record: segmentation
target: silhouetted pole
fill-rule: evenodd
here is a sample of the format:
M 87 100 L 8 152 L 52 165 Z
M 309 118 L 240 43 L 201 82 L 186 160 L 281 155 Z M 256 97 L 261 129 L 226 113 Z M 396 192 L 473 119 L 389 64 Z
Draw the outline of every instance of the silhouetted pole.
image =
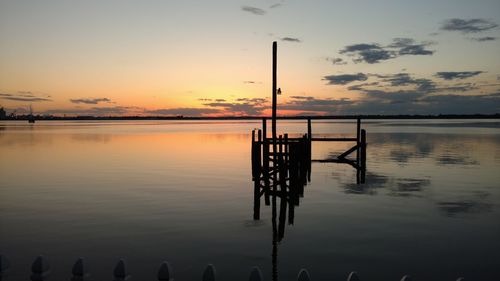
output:
M 276 153 L 276 141 L 277 137 L 276 132 L 276 122 L 277 100 L 277 43 L 275 40 L 273 43 L 272 51 L 273 49 L 272 68 L 272 127 L 273 149 L 273 153 Z M 273 155 L 276 156 L 276 154 Z M 276 161 L 273 162 L 276 163 Z
M 357 123 L 356 140 L 357 144 L 356 157 L 356 162 L 359 167 L 360 165 L 360 137 L 361 123 L 361 119 L 359 118 L 357 118 Z

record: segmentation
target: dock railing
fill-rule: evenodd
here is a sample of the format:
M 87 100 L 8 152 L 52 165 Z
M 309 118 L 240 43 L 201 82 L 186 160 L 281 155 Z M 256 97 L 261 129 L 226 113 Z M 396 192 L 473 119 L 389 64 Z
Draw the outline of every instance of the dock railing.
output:
M 31 266 L 31 274 L 30 279 L 33 281 L 42 281 L 49 280 L 51 268 L 47 258 L 40 255 L 34 261 Z M 90 273 L 85 264 L 85 259 L 80 257 L 75 262 L 71 270 L 68 269 L 68 280 L 75 281 L 96 280 Z M 117 281 L 134 280 L 128 270 L 124 259 L 120 259 L 115 266 L 109 280 Z M 157 281 L 173 281 L 173 269 L 166 260 L 160 264 L 156 277 Z M 9 261 L 4 255 L 0 255 L 0 280 L 4 281 L 8 281 L 8 274 L 10 267 Z M 208 264 L 205 269 L 200 275 L 201 281 L 216 281 L 216 269 L 214 265 Z M 261 271 L 258 267 L 253 267 L 250 272 L 248 281 L 263 281 L 265 280 Z M 298 273 L 296 281 L 308 281 L 312 280 L 309 273 L 306 269 L 301 269 Z M 356 271 L 353 271 L 346 275 L 346 281 L 361 281 Z M 412 281 L 410 275 L 405 275 L 399 280 L 404 281 Z M 464 281 L 464 278 L 459 278 L 455 281 Z M 143 278 L 139 277 L 135 280 L 146 280 Z M 107 278 L 99 277 L 100 280 L 105 280 Z

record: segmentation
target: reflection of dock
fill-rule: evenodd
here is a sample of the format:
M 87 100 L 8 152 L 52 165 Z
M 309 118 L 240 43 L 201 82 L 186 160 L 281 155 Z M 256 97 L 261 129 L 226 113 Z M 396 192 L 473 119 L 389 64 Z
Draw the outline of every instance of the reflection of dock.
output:
M 311 165 L 312 141 L 333 142 L 355 142 L 354 146 L 333 159 L 315 160 L 319 162 L 346 163 L 357 169 L 357 183 L 364 183 L 366 166 L 366 131 L 361 129 L 361 119 L 357 119 L 356 138 L 314 138 L 312 134 L 312 127 L 311 118 L 307 118 L 307 133 L 299 137 L 292 138 L 286 133 L 278 136 L 276 132 L 277 108 L 277 95 L 281 93 L 281 89 L 277 89 L 277 44 L 273 41 L 273 68 L 272 99 L 271 137 L 268 137 L 267 128 L 267 118 L 262 119 L 262 129 L 253 129 L 252 134 L 251 152 L 252 170 L 252 178 L 254 182 L 254 205 L 253 216 L 254 220 L 260 220 L 260 199 L 263 195 L 266 206 L 272 205 L 272 224 L 273 228 L 272 237 L 272 281 L 278 281 L 278 244 L 284 237 L 286 220 L 288 215 L 288 224 L 294 224 L 295 207 L 299 205 L 299 198 L 304 196 L 304 187 L 311 179 Z M 280 198 L 279 217 L 277 211 L 277 198 Z M 346 158 L 356 151 L 356 159 Z

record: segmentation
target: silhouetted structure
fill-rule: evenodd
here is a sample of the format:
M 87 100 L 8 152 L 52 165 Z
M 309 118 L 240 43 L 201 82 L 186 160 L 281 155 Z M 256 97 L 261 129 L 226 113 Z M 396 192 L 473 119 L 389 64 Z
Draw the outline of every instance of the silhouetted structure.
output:
M 267 138 L 267 118 L 262 119 L 262 130 L 258 129 L 252 130 L 251 156 L 252 160 L 252 179 L 254 183 L 254 205 L 253 216 L 254 220 L 260 220 L 260 198 L 264 196 L 266 205 L 272 205 L 272 243 L 273 247 L 272 251 L 273 281 L 278 281 L 277 263 L 278 249 L 278 243 L 284 238 L 285 226 L 288 213 L 288 224 L 294 224 L 295 207 L 299 205 L 299 200 L 304 194 L 304 188 L 311 179 L 311 154 L 313 141 L 340 141 L 355 142 L 355 145 L 334 159 L 315 160 L 320 162 L 347 163 L 357 169 L 357 183 L 364 183 L 366 167 L 366 131 L 361 129 L 361 119 L 357 119 L 356 138 L 312 138 L 312 123 L 311 118 L 307 118 L 307 133 L 297 138 L 290 138 L 287 133 L 277 136 L 276 129 L 277 96 L 281 91 L 276 84 L 277 74 L 277 44 L 273 41 L 273 75 L 272 98 L 272 138 Z M 348 159 L 349 155 L 356 151 L 356 160 Z M 279 218 L 277 211 L 277 198 L 279 198 Z
M 0 107 L 0 120 L 2 120 L 6 119 L 7 115 L 6 116 L 6 112 L 3 107 Z

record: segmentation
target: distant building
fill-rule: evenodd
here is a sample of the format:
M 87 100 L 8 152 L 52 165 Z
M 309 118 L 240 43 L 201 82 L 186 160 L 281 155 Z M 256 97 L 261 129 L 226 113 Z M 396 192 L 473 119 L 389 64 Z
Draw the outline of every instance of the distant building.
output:
M 6 119 L 6 112 L 2 106 L 0 109 L 0 119 Z

